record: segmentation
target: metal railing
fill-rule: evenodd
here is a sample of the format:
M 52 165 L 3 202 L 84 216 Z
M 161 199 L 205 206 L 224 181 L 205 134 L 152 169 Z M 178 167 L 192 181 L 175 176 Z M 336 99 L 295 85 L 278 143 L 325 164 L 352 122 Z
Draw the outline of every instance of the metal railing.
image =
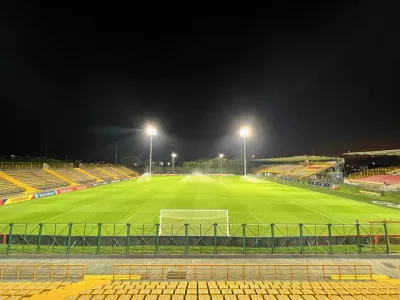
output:
M 0 264 L 0 281 L 12 281 L 16 280 L 35 281 L 78 281 L 83 279 L 85 275 L 85 265 L 62 264 Z
M 214 255 L 221 254 L 242 255 L 265 254 L 387 254 L 400 252 L 400 223 L 381 223 L 373 221 L 375 223 L 336 224 L 162 224 L 86 224 L 49 224 L 45 223 L 33 224 L 0 224 L 0 255 L 35 254 L 116 254 L 120 255 L 129 254 L 147 254 Z
M 300 265 L 278 264 L 264 264 L 260 265 L 244 264 L 210 265 L 189 265 L 185 264 L 169 265 L 121 264 L 115 264 L 113 270 L 113 280 L 152 280 L 156 281 L 171 280 L 186 280 L 201 281 L 218 280 L 225 281 L 230 280 L 234 281 L 243 280 L 261 280 L 265 281 L 276 280 L 300 280 L 313 281 L 330 280 L 333 275 L 339 279 L 346 279 L 350 278 L 355 279 L 372 280 L 372 267 L 369 265 L 324 265 L 304 264 Z

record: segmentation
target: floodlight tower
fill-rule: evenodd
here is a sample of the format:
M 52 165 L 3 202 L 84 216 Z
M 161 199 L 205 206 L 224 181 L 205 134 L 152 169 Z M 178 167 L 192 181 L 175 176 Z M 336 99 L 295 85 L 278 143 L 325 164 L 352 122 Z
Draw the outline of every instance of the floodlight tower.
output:
M 245 126 L 241 128 L 239 134 L 240 132 L 240 136 L 243 137 L 244 144 L 243 149 L 243 153 L 244 171 L 244 175 L 247 175 L 247 169 L 246 165 L 247 161 L 246 152 L 246 138 L 250 136 L 250 128 L 247 126 Z
M 220 174 L 222 174 L 222 170 L 223 160 L 224 154 L 220 153 L 219 155 L 220 159 Z
M 152 126 L 148 126 L 146 129 L 146 134 L 150 136 L 150 146 L 149 163 L 149 173 L 151 176 L 152 172 L 152 142 L 153 136 L 155 136 L 157 132 L 156 128 Z
M 175 163 L 175 159 L 177 156 L 178 155 L 174 152 L 171 153 L 172 161 L 172 171 L 173 175 L 175 173 L 174 169 Z

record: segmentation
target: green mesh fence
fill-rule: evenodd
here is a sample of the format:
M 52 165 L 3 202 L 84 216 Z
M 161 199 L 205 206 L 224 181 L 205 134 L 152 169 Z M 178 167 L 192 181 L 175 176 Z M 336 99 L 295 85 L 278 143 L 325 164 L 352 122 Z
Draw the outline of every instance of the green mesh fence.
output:
M 216 255 L 220 254 L 243 255 L 268 254 L 384 254 L 400 252 L 400 224 L 382 223 L 361 223 L 351 224 L 228 224 L 180 224 L 76 224 L 72 223 L 64 224 L 16 224 L 0 224 L 0 254 L 9 255 L 30 254 L 35 255 L 58 254 L 76 254 L 111 255 L 144 254 Z

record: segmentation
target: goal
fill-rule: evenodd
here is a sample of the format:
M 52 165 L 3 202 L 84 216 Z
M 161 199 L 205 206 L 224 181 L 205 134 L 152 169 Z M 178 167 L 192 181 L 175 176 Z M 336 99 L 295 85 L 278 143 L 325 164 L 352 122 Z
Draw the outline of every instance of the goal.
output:
M 162 235 L 168 234 L 179 235 L 185 235 L 184 225 L 188 223 L 188 234 L 201 235 L 214 235 L 214 224 L 217 224 L 216 229 L 218 235 L 224 235 L 229 236 L 229 217 L 228 210 L 194 210 L 172 209 L 162 209 L 160 212 L 160 229 L 159 234 Z

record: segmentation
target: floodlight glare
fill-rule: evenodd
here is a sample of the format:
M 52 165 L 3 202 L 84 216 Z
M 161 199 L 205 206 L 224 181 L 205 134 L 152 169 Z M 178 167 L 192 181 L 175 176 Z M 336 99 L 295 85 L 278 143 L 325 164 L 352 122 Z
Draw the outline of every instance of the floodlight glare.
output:
M 246 126 L 247 127 L 243 127 L 239 130 L 241 131 L 239 132 L 241 137 L 248 137 L 250 134 L 250 128 Z
M 157 131 L 155 127 L 151 126 L 148 126 L 146 129 L 147 136 L 148 135 L 152 136 L 156 135 Z
M 225 157 L 224 156 L 224 154 L 220 153 L 219 156 L 221 158 Z
M 171 153 L 172 158 L 176 158 L 177 156 L 177 154 L 173 152 L 172 155 Z

